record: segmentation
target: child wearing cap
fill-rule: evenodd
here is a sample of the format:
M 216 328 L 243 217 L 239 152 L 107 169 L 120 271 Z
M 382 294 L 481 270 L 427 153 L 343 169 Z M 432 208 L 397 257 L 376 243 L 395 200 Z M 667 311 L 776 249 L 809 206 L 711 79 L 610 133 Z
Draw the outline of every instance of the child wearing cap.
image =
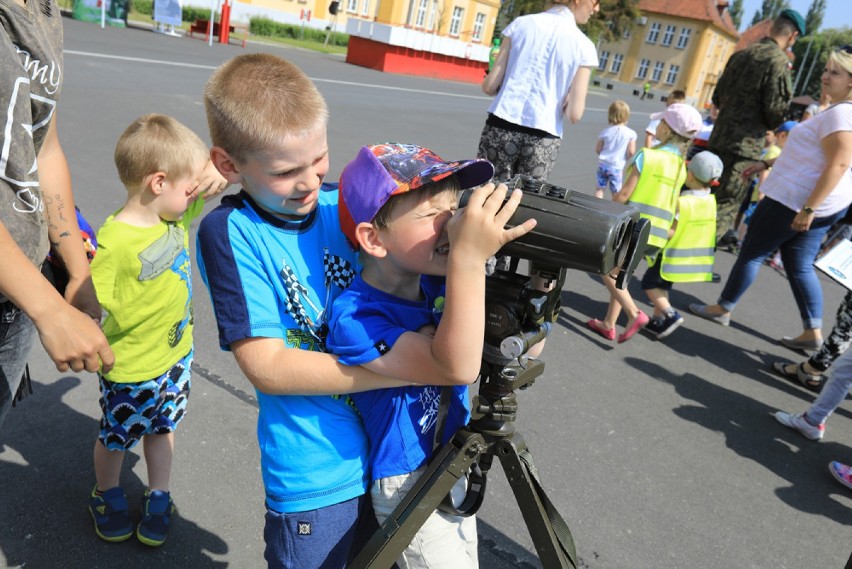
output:
M 520 201 L 521 191 L 515 190 L 504 207 L 507 188 L 486 183 L 493 175 L 493 166 L 485 160 L 446 162 L 429 150 L 415 145 L 389 143 L 363 147 L 341 173 L 339 211 L 341 228 L 352 246 L 359 249 L 363 270 L 333 303 L 327 346 L 343 365 L 360 366 L 380 374 L 422 384 L 352 394 L 352 398 L 363 419 L 370 443 L 371 495 L 376 516 L 380 523 L 391 513 L 422 474 L 435 448 L 447 442 L 469 419 L 468 385 L 476 380 L 481 362 L 485 321 L 485 263 L 502 245 L 534 228 L 534 220 L 508 230 L 503 228 Z M 398 561 L 399 567 L 478 567 L 475 520 L 437 512 L 431 515 Z M 477 187 L 465 208 L 455 214 L 460 190 Z M 464 491 L 464 478 L 455 490 Z
M 710 187 L 717 185 L 723 170 L 721 159 L 710 151 L 701 151 L 688 163 L 685 187 L 677 201 L 677 215 L 669 231 L 669 239 L 653 263 L 649 266 L 642 279 L 642 287 L 654 307 L 654 313 L 645 329 L 660 339 L 667 337 L 684 322 L 682 316 L 671 307 L 668 296 L 674 282 L 711 282 L 714 257 L 716 215 L 716 205 Z
M 652 120 L 661 119 L 656 129 L 656 137 L 661 143 L 653 148 L 644 148 L 637 152 L 628 168 L 629 173 L 620 192 L 613 196 L 613 201 L 631 204 L 639 209 L 641 217 L 649 219 L 651 227 L 646 257 L 652 259 L 668 242 L 670 228 L 674 219 L 678 195 L 686 177 L 683 157 L 689 140 L 701 128 L 702 120 L 700 113 L 691 105 L 677 103 L 669 105 L 664 111 L 650 115 Z M 610 341 L 616 338 L 615 326 L 622 309 L 628 313 L 628 320 L 624 332 L 618 336 L 618 343 L 627 341 L 649 322 L 649 317 L 636 306 L 627 289 L 617 289 L 612 275 L 603 275 L 603 281 L 610 294 L 607 312 L 603 320 L 592 319 L 587 322 L 587 326 L 599 335 Z

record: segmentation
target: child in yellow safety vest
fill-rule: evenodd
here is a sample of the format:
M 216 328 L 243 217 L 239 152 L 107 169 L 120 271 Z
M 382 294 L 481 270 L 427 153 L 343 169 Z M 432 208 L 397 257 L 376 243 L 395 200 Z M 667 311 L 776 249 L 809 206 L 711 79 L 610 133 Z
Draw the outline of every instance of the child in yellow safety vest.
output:
M 653 148 L 642 148 L 634 157 L 628 167 L 628 174 L 620 192 L 613 195 L 613 201 L 629 204 L 637 208 L 641 216 L 649 220 L 651 227 L 646 255 L 655 255 L 668 241 L 670 228 L 674 219 L 679 191 L 687 177 L 683 157 L 690 138 L 700 129 L 702 122 L 700 113 L 690 105 L 678 103 L 668 106 L 664 111 L 650 115 L 652 120 L 661 119 L 656 129 L 656 137 L 661 143 Z M 588 327 L 607 340 L 616 340 L 615 326 L 622 309 L 627 313 L 628 319 L 624 332 L 618 336 L 618 343 L 627 341 L 649 322 L 649 317 L 636 306 L 627 289 L 616 289 L 614 275 L 603 275 L 603 281 L 611 296 L 606 315 L 603 320 L 593 319 L 587 322 Z
M 702 151 L 695 155 L 687 166 L 687 176 L 684 189 L 678 199 L 677 216 L 669 231 L 670 238 L 642 277 L 642 287 L 654 307 L 654 315 L 644 328 L 659 339 L 665 338 L 683 323 L 684 319 L 670 304 L 668 296 L 674 282 L 707 282 L 712 280 L 716 227 L 716 202 L 709 186 L 718 185 L 718 178 L 722 175 L 723 165 L 720 157 L 708 151 Z

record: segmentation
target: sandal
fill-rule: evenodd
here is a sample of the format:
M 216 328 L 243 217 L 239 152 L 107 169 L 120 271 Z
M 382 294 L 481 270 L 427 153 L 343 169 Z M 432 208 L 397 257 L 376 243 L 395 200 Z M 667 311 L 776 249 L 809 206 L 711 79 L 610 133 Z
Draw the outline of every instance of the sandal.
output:
M 774 362 L 772 366 L 773 370 L 781 376 L 798 384 L 813 392 L 818 393 L 820 392 L 825 382 L 822 374 L 810 374 L 804 370 L 804 362 L 797 365 L 792 363 Z M 788 368 L 789 365 L 795 365 L 795 370 L 791 372 Z
M 592 319 L 586 322 L 587 327 L 595 332 L 602 337 L 610 341 L 615 340 L 616 332 L 614 328 L 608 328 L 603 327 L 603 322 L 597 319 Z

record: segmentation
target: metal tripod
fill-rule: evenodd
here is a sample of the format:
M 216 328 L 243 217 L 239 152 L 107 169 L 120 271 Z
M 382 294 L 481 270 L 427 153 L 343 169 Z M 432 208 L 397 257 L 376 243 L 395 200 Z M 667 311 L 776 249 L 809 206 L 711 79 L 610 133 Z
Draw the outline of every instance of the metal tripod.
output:
M 473 408 L 474 418 L 466 428 L 459 431 L 449 443 L 438 450 L 422 476 L 402 502 L 385 521 L 350 566 L 355 569 L 391 567 L 429 516 L 445 502 L 452 486 L 472 468 L 467 496 L 463 504 L 449 510 L 464 515 L 476 513 L 484 497 L 486 477 L 495 456 L 500 460 L 544 569 L 577 568 L 576 551 L 570 531 L 542 489 L 531 455 L 520 433 L 516 432 L 513 424 L 518 407 L 514 391 L 529 385 L 543 372 L 544 364 L 541 360 L 522 358 L 507 366 L 484 362 L 479 393 L 474 399 Z

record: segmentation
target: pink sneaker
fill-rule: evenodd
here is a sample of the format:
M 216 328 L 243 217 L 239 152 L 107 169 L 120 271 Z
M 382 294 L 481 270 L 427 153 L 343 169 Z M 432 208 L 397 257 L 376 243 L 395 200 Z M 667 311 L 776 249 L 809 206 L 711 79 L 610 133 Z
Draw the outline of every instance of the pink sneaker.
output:
M 829 470 L 836 480 L 849 489 L 852 490 L 852 467 L 849 466 L 836 461 L 829 462 Z

